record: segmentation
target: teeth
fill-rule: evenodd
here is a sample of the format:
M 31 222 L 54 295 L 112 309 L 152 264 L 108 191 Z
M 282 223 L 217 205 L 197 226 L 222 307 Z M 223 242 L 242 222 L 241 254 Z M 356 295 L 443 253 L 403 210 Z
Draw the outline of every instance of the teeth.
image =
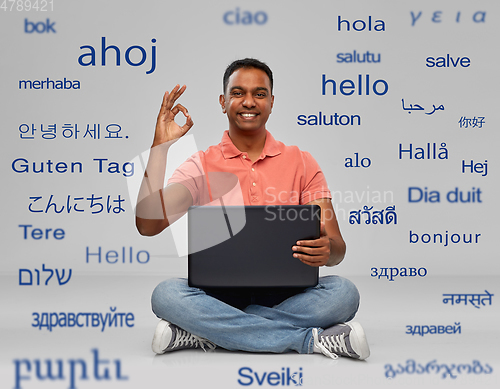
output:
M 244 113 L 240 114 L 244 117 L 252 117 L 256 116 L 256 114 Z

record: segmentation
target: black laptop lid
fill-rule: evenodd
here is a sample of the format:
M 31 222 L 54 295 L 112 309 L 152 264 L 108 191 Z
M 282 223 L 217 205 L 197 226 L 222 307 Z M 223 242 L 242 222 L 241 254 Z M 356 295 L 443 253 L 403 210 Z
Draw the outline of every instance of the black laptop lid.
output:
M 303 288 L 318 285 L 318 268 L 309 266 L 293 257 L 292 246 L 300 239 L 317 239 L 320 235 L 320 218 L 321 208 L 317 205 L 287 205 L 285 206 L 214 206 L 190 207 L 188 214 L 188 243 L 189 247 L 188 264 L 188 278 L 190 286 L 205 288 L 243 287 L 247 288 L 280 287 L 299 287 Z

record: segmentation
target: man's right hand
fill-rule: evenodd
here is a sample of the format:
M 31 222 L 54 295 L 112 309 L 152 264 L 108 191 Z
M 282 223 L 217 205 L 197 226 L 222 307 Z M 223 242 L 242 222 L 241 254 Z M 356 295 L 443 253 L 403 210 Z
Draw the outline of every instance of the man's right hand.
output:
M 167 90 L 164 95 L 160 111 L 158 115 L 154 138 L 152 147 L 168 142 L 173 141 L 185 135 L 194 124 L 187 110 L 183 105 L 179 104 L 174 105 L 177 99 L 183 94 L 186 89 L 186 86 L 176 85 L 169 94 Z M 175 122 L 175 116 L 180 112 L 182 112 L 186 118 L 185 124 L 181 127 Z
M 171 144 L 187 133 L 194 124 L 186 108 L 180 104 L 173 106 L 186 89 L 185 85 L 181 87 L 177 85 L 169 92 L 165 92 L 157 120 L 153 142 L 148 162 L 137 200 L 136 215 L 136 225 L 139 231 L 143 235 L 151 236 L 159 233 L 184 214 L 193 202 L 190 192 L 187 188 L 179 184 L 171 184 L 164 188 L 164 184 L 168 150 Z M 175 117 L 180 111 L 184 114 L 186 121 L 182 127 L 175 122 Z

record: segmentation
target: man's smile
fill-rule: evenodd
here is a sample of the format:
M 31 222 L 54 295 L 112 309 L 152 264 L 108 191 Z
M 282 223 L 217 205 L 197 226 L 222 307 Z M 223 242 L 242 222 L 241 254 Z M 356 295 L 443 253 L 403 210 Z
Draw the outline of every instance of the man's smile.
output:
M 255 117 L 259 114 L 255 113 L 250 113 L 242 112 L 244 113 L 240 113 L 240 117 L 241 116 L 244 118 L 248 118 L 250 119 Z

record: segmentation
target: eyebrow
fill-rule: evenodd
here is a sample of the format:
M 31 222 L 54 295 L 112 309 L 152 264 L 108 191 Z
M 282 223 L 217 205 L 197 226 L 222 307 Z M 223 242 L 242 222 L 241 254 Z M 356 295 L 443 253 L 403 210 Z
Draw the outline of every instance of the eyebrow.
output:
M 261 90 L 268 92 L 269 94 L 269 92 L 268 88 L 264 87 L 259 87 L 255 88 L 255 91 L 263 91 Z M 230 92 L 236 89 L 239 89 L 244 90 L 244 88 L 240 86 L 233 86 L 232 88 L 231 86 Z

